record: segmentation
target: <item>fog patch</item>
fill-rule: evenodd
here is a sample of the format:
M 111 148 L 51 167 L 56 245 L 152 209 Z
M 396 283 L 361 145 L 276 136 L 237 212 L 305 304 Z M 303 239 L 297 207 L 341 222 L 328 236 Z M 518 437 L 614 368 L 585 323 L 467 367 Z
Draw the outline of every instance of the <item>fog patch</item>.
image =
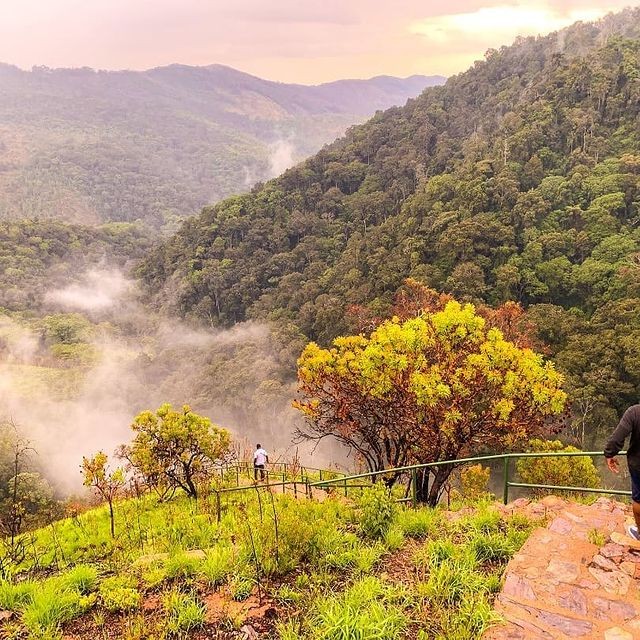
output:
M 102 312 L 113 308 L 127 294 L 132 292 L 135 285 L 116 270 L 91 269 L 84 274 L 78 282 L 47 292 L 44 298 L 45 303 L 65 311 Z
M 280 139 L 270 145 L 269 166 L 269 177 L 271 178 L 279 176 L 295 164 L 295 147 L 292 141 L 287 139 Z
M 292 436 L 303 417 L 291 405 L 296 386 L 291 365 L 283 365 L 279 343 L 268 326 L 254 322 L 241 323 L 228 330 L 196 328 L 178 320 L 154 314 L 140 304 L 135 284 L 117 271 L 93 269 L 82 276 L 79 283 L 51 291 L 47 297 L 50 312 L 81 311 L 94 318 L 95 331 L 84 346 L 94 355 L 88 363 L 67 365 L 54 360 L 42 334 L 26 328 L 7 317 L 0 315 L 0 417 L 14 419 L 34 445 L 51 481 L 62 494 L 81 489 L 79 466 L 83 456 L 102 450 L 111 454 L 117 445 L 131 441 L 131 421 L 141 411 L 169 402 L 178 407 L 187 404 L 214 422 L 230 429 L 240 450 L 247 455 L 258 441 L 270 451 L 272 461 L 288 460 L 297 450 L 304 465 L 327 467 L 337 456 L 330 446 L 292 445 Z

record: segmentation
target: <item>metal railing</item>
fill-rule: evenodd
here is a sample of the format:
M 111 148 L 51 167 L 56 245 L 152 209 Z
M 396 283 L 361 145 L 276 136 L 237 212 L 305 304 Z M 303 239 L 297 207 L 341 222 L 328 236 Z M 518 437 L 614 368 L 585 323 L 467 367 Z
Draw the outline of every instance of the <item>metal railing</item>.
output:
M 317 476 L 320 481 L 346 476 L 346 473 L 338 470 L 322 469 L 293 463 L 279 462 L 269 463 L 268 468 L 263 471 L 272 486 L 276 483 L 281 484 L 292 484 L 296 482 L 310 484 L 310 476 Z M 251 483 L 255 479 L 255 469 L 252 462 L 243 461 L 221 464 L 214 469 L 213 475 L 220 474 L 220 479 L 235 474 L 236 486 L 231 488 L 242 490 L 253 488 L 252 484 L 247 485 L 240 482 L 241 478 L 245 476 Z M 296 478 L 300 478 L 299 482 Z
M 568 452 L 557 452 L 506 453 L 442 461 L 394 468 L 317 481 L 309 484 L 311 488 L 315 487 L 326 489 L 336 484 L 347 494 L 348 488 L 362 487 L 370 485 L 351 485 L 351 481 L 393 474 L 400 475 L 411 473 L 411 498 L 400 499 L 401 502 L 411 502 L 415 508 L 418 501 L 418 472 L 444 466 L 465 464 L 499 460 L 503 460 L 503 499 L 504 505 L 508 503 L 510 488 L 519 488 L 549 490 L 583 493 L 595 493 L 611 495 L 631 496 L 631 491 L 602 488 L 551 485 L 516 482 L 510 481 L 511 465 L 511 460 L 525 458 L 574 457 L 604 457 L 603 451 L 582 452 L 584 451 Z M 619 454 L 626 455 L 626 451 Z

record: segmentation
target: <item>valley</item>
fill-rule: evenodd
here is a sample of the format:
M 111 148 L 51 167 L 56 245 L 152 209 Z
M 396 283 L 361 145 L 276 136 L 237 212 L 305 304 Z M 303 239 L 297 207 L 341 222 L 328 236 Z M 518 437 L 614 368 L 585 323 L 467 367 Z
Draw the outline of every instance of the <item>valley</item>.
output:
M 520 36 L 453 76 L 385 76 L 308 85 L 263 80 L 225 65 L 164 65 L 141 71 L 0 67 L 0 636 L 12 640 L 450 640 L 595 638 L 632 640 L 640 625 L 638 569 L 630 506 L 599 494 L 627 501 L 630 478 L 603 455 L 603 444 L 640 392 L 640 8 L 629 8 L 543 35 Z M 346 11 L 315 28 L 345 32 L 359 23 Z M 343 55 L 365 43 L 337 40 L 335 56 Z M 633 465 L 637 426 L 630 425 L 629 464 Z M 300 66 L 315 57 L 305 43 Z

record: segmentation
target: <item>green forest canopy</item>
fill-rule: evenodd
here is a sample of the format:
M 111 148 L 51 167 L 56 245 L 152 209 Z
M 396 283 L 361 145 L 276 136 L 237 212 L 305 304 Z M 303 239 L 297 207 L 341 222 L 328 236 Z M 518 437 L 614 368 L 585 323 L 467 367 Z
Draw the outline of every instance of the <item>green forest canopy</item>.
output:
M 513 46 L 487 52 L 486 60 L 401 107 L 381 113 L 302 164 L 252 192 L 204 209 L 199 217 L 186 221 L 177 235 L 152 254 L 139 271 L 160 305 L 184 315 L 226 326 L 252 317 L 293 323 L 308 337 L 324 344 L 353 327 L 346 307 L 356 302 L 383 316 L 405 278 L 410 277 L 460 298 L 495 305 L 513 299 L 527 307 L 541 337 L 566 375 L 576 414 L 595 426 L 611 425 L 616 413 L 636 400 L 640 382 L 640 206 L 640 9 L 609 16 L 597 24 L 577 24 L 559 34 L 518 40 Z

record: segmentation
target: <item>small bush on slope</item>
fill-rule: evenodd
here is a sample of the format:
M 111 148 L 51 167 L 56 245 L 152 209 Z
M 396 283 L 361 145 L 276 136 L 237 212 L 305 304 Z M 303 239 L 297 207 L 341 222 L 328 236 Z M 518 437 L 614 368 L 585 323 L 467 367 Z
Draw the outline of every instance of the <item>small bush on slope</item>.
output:
M 108 611 L 115 612 L 127 612 L 136 610 L 140 607 L 141 601 L 141 596 L 136 587 L 135 580 L 128 576 L 115 576 L 102 581 L 99 588 L 99 592 L 101 603 Z
M 361 529 L 365 536 L 374 539 L 382 538 L 389 528 L 393 519 L 396 510 L 396 506 L 387 487 L 382 482 L 378 482 L 371 487 L 364 490 L 357 501 L 358 511 L 358 516 Z
M 204 606 L 199 602 L 194 594 L 188 593 L 183 593 L 177 590 L 173 590 L 164 595 L 163 601 L 163 605 L 167 615 L 167 631 L 175 636 L 182 637 L 188 632 L 198 628 L 203 625 L 205 611 Z
M 547 484 L 561 486 L 573 486 L 593 488 L 601 485 L 601 479 L 598 471 L 591 458 L 587 456 L 570 457 L 522 458 L 517 461 L 516 468 L 523 482 L 533 484 Z M 565 446 L 559 440 L 551 441 L 535 439 L 530 441 L 530 450 L 534 452 L 579 452 L 577 448 L 570 446 Z M 551 492 L 543 490 L 536 490 L 537 495 L 543 495 Z

